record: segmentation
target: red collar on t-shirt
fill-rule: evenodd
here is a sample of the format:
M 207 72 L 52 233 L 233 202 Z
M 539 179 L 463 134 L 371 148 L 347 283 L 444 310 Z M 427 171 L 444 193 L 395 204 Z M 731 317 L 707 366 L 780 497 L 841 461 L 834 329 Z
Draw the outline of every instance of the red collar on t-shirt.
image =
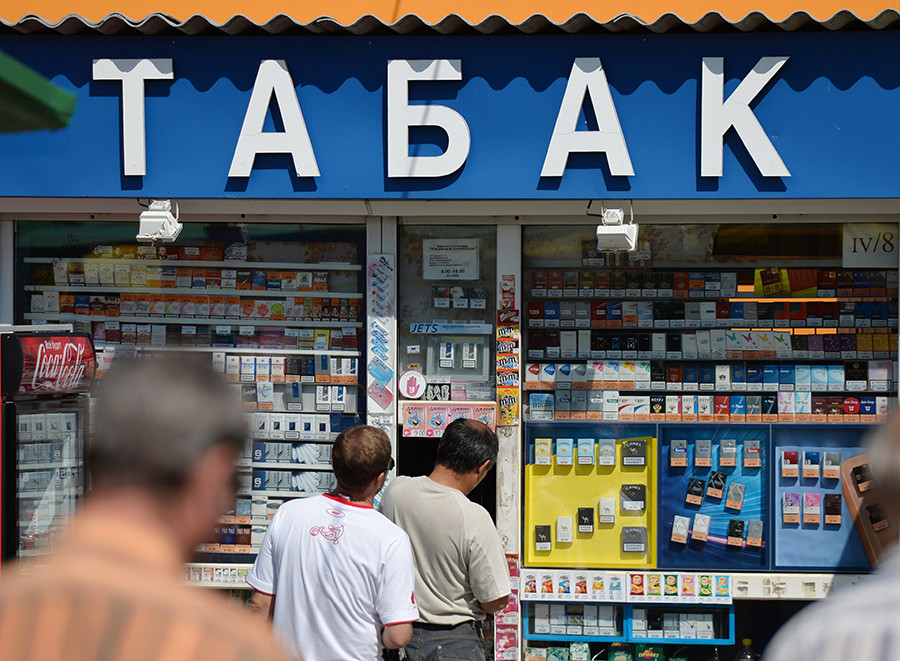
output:
M 351 501 L 348 496 L 340 495 L 323 494 L 324 497 L 335 501 L 344 504 L 364 509 L 374 509 L 371 505 L 364 503 L 356 503 Z

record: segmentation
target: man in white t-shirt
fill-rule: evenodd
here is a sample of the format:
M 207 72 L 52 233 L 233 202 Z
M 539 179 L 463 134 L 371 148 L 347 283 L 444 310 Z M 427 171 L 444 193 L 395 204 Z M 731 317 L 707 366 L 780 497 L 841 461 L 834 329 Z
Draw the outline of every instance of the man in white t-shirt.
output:
M 416 565 L 416 595 L 421 617 L 414 625 L 412 638 L 405 648 L 407 657 L 413 661 L 436 659 L 484 659 L 484 654 L 479 625 L 486 615 L 505 608 L 511 591 L 506 559 L 495 527 L 487 510 L 466 498 L 494 465 L 498 452 L 498 439 L 491 429 L 476 420 L 460 419 L 448 425 L 439 443 L 435 468 L 429 476 L 395 478 L 386 490 L 382 502 L 382 511 L 409 534 Z
M 355 660 L 372 661 L 379 658 L 382 647 L 397 649 L 409 642 L 418 613 L 414 596 L 415 576 L 408 535 L 371 506 L 393 464 L 389 439 L 382 430 L 362 424 L 341 433 L 335 441 L 331 459 L 338 486 L 333 493 L 290 501 L 279 507 L 268 529 L 259 554 L 247 580 L 254 589 L 251 608 L 272 618 L 274 630 L 295 657 L 307 661 Z

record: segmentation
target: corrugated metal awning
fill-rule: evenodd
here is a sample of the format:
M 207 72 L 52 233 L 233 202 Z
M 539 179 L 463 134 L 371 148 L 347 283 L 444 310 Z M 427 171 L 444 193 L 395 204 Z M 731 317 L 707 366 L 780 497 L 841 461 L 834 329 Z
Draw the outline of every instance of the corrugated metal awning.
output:
M 225 0 L 152 0 L 75 0 L 69 4 L 52 0 L 8 0 L 0 5 L 0 31 L 21 33 L 182 34 L 286 34 L 309 33 L 384 34 L 448 34 L 713 31 L 792 31 L 796 30 L 881 29 L 900 25 L 899 11 L 865 0 L 849 4 L 825 0 L 799 6 L 777 0 L 721 0 L 715 3 L 704 0 L 617 0 L 606 3 L 587 3 L 577 0 L 495 0 L 489 3 L 463 0 L 336 0 L 287 3 L 282 0 L 259 0 L 251 4 Z
M 61 128 L 68 125 L 73 114 L 77 99 L 75 94 L 52 83 L 37 72 L 0 51 L 0 133 Z

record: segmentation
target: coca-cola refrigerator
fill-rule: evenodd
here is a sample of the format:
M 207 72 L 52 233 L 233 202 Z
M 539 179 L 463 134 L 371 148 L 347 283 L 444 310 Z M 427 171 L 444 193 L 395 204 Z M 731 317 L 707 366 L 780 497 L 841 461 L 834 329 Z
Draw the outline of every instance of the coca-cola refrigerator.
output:
M 84 449 L 88 428 L 88 393 L 94 380 L 96 364 L 93 344 L 90 335 L 64 332 L 5 332 L 0 328 L 0 552 L 3 560 L 42 555 L 52 550 L 61 530 L 83 494 L 85 486 Z

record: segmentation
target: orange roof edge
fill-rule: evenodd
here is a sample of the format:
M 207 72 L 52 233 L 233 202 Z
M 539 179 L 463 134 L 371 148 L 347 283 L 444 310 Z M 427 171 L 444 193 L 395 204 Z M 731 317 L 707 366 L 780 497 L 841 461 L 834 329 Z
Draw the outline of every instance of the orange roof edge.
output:
M 518 25 L 535 16 L 542 16 L 556 24 L 562 24 L 579 14 L 603 24 L 625 15 L 650 25 L 666 15 L 674 16 L 686 23 L 693 23 L 710 14 L 716 14 L 734 24 L 753 14 L 761 14 L 778 24 L 799 12 L 823 23 L 841 12 L 848 12 L 862 21 L 871 21 L 888 9 L 874 0 L 856 0 L 851 4 L 827 0 L 799 5 L 773 0 L 711 2 L 707 0 L 681 0 L 675 4 L 658 0 L 620 0 L 615 3 L 587 3 L 570 0 L 558 0 L 550 4 L 533 0 L 495 0 L 491 4 L 472 0 L 366 0 L 332 0 L 297 4 L 274 0 L 260 0 L 251 4 L 234 0 L 117 0 L 74 0 L 70 3 L 61 3 L 56 0 L 8 0 L 0 5 L 0 21 L 12 26 L 26 18 L 36 17 L 50 24 L 57 24 L 72 16 L 80 17 L 89 23 L 98 23 L 112 15 L 118 15 L 136 24 L 153 15 L 163 15 L 182 23 L 195 16 L 202 16 L 211 23 L 220 25 L 239 15 L 257 24 L 264 24 L 278 16 L 287 16 L 300 25 L 310 24 L 319 19 L 329 19 L 347 27 L 369 15 L 389 26 L 408 16 L 416 16 L 427 24 L 436 24 L 449 17 L 456 16 L 474 26 L 491 17 L 501 17 L 512 25 Z

